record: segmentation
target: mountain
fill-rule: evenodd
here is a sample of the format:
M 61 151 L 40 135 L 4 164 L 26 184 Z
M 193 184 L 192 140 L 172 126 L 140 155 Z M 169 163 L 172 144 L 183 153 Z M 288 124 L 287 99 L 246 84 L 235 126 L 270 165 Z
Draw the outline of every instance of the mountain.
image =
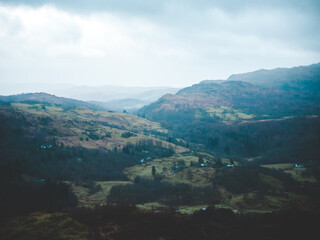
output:
M 175 95 L 169 94 L 165 95 L 155 102 L 140 109 L 138 115 L 153 121 L 158 121 L 164 126 L 171 130 L 173 138 L 183 139 L 194 148 L 198 148 L 216 154 L 232 157 L 262 157 L 266 161 L 294 161 L 298 159 L 315 159 L 318 153 L 317 146 L 320 142 L 317 136 L 320 124 L 319 120 L 320 112 L 320 80 L 319 63 L 311 66 L 286 69 L 264 70 L 246 74 L 232 76 L 226 81 L 204 81 L 181 90 Z
M 251 114 L 255 119 L 282 117 L 296 115 L 300 116 L 305 115 L 319 114 L 320 90 L 320 63 L 308 66 L 286 69 L 280 68 L 272 70 L 259 70 L 254 72 L 241 74 L 231 75 L 227 81 L 219 80 L 206 80 L 187 88 L 181 89 L 176 95 L 168 94 L 164 96 L 157 101 L 140 109 L 139 114 L 153 120 L 159 121 L 164 120 L 165 116 L 179 112 L 196 111 L 195 118 L 208 115 L 221 118 L 220 114 L 214 112 L 213 108 L 227 107 L 234 111 L 240 111 L 247 114 Z M 241 117 L 236 118 L 241 120 Z
M 219 83 L 201 83 L 182 89 L 175 95 L 168 94 L 164 96 L 157 101 L 140 109 L 138 114 L 151 120 L 156 121 L 180 119 L 184 115 L 190 117 L 190 113 L 195 119 L 212 117 L 217 119 L 226 120 L 240 120 L 255 119 L 278 118 L 295 115 L 300 116 L 318 114 L 320 113 L 320 107 L 318 103 L 320 99 L 318 95 L 313 96 L 307 95 L 304 91 L 294 90 L 285 90 L 278 88 L 269 88 L 251 84 L 251 83 L 239 81 L 226 81 Z
M 60 97 L 53 95 L 41 92 L 38 93 L 28 93 L 15 95 L 5 96 L 0 96 L 0 101 L 6 102 L 27 103 L 38 103 L 56 105 L 60 105 L 64 107 L 87 107 L 91 109 L 100 110 L 104 109 L 94 104 L 83 101 L 68 98 Z
M 7 95 L 26 92 L 44 92 L 58 96 L 86 101 L 96 104 L 105 109 L 107 108 L 114 111 L 133 110 L 140 108 L 158 99 L 162 96 L 168 93 L 174 94 L 180 89 L 169 87 L 134 87 L 112 86 L 79 86 L 63 84 L 37 83 L 21 83 L 23 84 L 5 83 L 0 90 L 0 94 Z M 129 103 L 128 99 L 132 99 L 133 103 Z
M 287 90 L 290 89 L 302 91 L 307 91 L 313 94 L 319 94 L 320 86 L 320 63 L 307 66 L 302 66 L 291 68 L 280 68 L 269 70 L 262 69 L 257 71 L 247 73 L 231 75 L 227 80 L 232 81 L 243 81 L 247 82 L 261 86 L 271 87 L 275 87 Z
M 96 86 L 98 87 L 90 86 L 77 86 L 67 91 L 64 89 L 57 91 L 60 96 L 69 96 L 73 98 L 88 101 L 108 102 L 116 100 L 129 99 L 127 98 L 133 99 L 137 99 L 149 102 L 150 103 L 156 100 L 166 93 L 170 93 L 174 94 L 179 90 L 178 88 L 162 87 L 134 87 L 112 86 Z

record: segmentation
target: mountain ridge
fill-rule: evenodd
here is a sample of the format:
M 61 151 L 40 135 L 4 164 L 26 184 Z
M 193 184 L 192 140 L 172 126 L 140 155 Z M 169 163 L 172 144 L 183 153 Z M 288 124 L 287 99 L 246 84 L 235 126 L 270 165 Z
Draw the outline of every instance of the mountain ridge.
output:
M 316 103 L 320 100 L 320 63 L 307 66 L 302 66 L 289 69 L 262 70 L 238 75 L 232 75 L 225 81 L 206 80 L 180 90 L 174 95 L 165 95 L 155 102 L 140 109 L 137 113 L 157 121 L 161 120 L 161 115 L 154 117 L 154 113 L 162 112 L 165 116 L 167 114 L 161 110 L 167 110 L 177 112 L 181 110 L 187 110 L 208 107 L 215 107 L 224 106 L 241 109 L 245 112 L 249 112 L 263 118 L 266 114 L 271 116 L 277 114 L 277 117 L 283 117 L 295 114 L 301 115 L 319 114 L 319 104 Z M 277 79 L 282 77 L 283 73 L 276 77 L 277 71 L 284 71 L 287 77 L 280 82 L 282 83 L 277 85 Z M 297 71 L 301 72 L 299 76 L 291 79 L 290 76 L 295 75 Z M 268 82 L 264 74 L 261 78 L 259 74 L 267 72 Z M 253 81 L 251 76 L 257 76 L 257 80 Z M 255 84 L 258 80 L 261 84 Z M 303 78 L 305 76 L 309 77 Z
M 238 74 L 232 74 L 226 81 L 243 81 L 262 86 L 270 87 L 291 88 L 295 87 L 299 84 L 300 88 L 302 83 L 310 82 L 319 82 L 320 80 L 319 75 L 320 77 L 320 63 L 317 63 L 306 66 L 299 66 L 291 68 L 277 68 L 268 70 L 266 69 L 262 69 L 251 72 L 244 73 Z M 319 85 L 317 89 L 319 91 Z M 317 84 L 313 84 L 313 86 Z
M 5 96 L 0 96 L 0 100 L 5 102 L 9 102 L 24 103 L 22 102 L 36 103 L 53 104 L 60 105 L 66 107 L 80 107 L 78 106 L 87 107 L 96 110 L 105 110 L 105 108 L 100 107 L 95 104 L 79 100 L 74 99 L 55 96 L 55 95 L 42 92 L 36 92 L 34 93 L 25 93 L 13 95 Z

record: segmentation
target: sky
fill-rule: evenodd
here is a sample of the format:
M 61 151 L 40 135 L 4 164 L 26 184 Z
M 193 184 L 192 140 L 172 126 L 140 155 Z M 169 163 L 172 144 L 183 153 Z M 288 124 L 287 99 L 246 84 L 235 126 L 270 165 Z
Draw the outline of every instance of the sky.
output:
M 246 0 L 238 1 L 218 0 L 165 0 L 161 1 L 139 0 L 93 0 L 89 1 L 69 0 L 54 0 L 50 1 L 34 0 L 0 0 L 0 86 L 37 83 L 50 84 L 63 84 L 97 86 L 104 85 L 137 86 L 163 86 L 182 87 L 189 86 L 204 80 L 225 79 L 232 74 L 279 67 L 290 67 L 320 62 L 320 1 L 304 0 Z

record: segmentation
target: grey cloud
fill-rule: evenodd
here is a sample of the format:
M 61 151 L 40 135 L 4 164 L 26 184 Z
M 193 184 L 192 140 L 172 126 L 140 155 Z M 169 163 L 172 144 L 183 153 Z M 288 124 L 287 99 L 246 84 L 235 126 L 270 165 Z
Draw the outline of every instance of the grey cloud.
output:
M 118 46 L 114 52 L 124 49 L 121 53 L 114 56 L 103 48 L 109 44 L 104 42 L 97 46 L 91 46 L 96 39 L 90 38 L 80 44 L 72 44 L 83 37 L 81 30 L 71 20 L 69 27 L 63 22 L 51 31 L 46 32 L 49 43 L 44 42 L 42 46 L 36 46 L 41 57 L 37 58 L 27 52 L 25 58 L 29 57 L 35 61 L 31 66 L 32 70 L 21 68 L 17 62 L 24 66 L 25 62 L 16 56 L 15 47 L 11 40 L 15 40 L 14 34 L 19 31 L 19 22 L 14 19 L 0 19 L 12 32 L 13 37 L 3 39 L 4 43 L 8 44 L 8 51 L 12 52 L 12 61 L 1 61 L 5 55 L 0 48 L 0 74 L 3 79 L 17 79 L 21 76 L 39 79 L 45 78 L 53 81 L 71 79 L 84 82 L 91 78 L 98 84 L 107 79 L 114 79 L 126 85 L 131 77 L 139 80 L 137 84 L 142 85 L 146 84 L 169 85 L 174 81 L 177 86 L 184 86 L 203 79 L 218 78 L 225 78 L 232 73 L 249 71 L 261 68 L 286 67 L 311 64 L 320 60 L 320 30 L 318 26 L 320 19 L 320 1 L 302 0 L 249 0 L 239 1 L 221 0 L 217 1 L 213 0 L 167 0 L 161 1 L 139 0 L 113 0 L 109 1 L 97 0 L 86 1 L 64 0 L 41 1 L 37 0 L 22 0 L 12 1 L 0 0 L 0 5 L 8 6 L 25 5 L 34 8 L 49 4 L 59 11 L 63 10 L 66 15 L 75 15 L 86 21 L 92 18 L 98 21 L 102 26 L 110 21 L 124 38 L 119 40 L 129 41 L 128 45 L 117 42 Z M 51 51 L 61 51 L 58 61 L 44 55 L 44 49 L 51 48 L 46 45 L 57 43 L 69 43 L 61 45 L 66 48 Z M 93 58 L 74 53 L 78 51 L 100 50 L 106 54 L 101 57 Z M 103 18 L 104 13 L 111 14 L 111 20 Z M 133 52 L 134 60 L 130 59 L 130 51 Z M 68 62 L 64 62 L 68 56 L 72 59 Z M 14 72 L 9 68 L 21 70 Z M 120 20 L 120 25 L 113 22 Z M 96 37 L 90 32 L 89 36 Z M 4 66 L 10 64 L 10 68 Z
M 64 9 L 88 12 L 93 11 L 113 11 L 139 14 L 152 14 L 159 13 L 166 10 L 169 7 L 173 5 L 184 6 L 188 6 L 194 9 L 203 10 L 214 7 L 222 9 L 226 11 L 241 11 L 246 8 L 250 7 L 257 8 L 264 8 L 268 7 L 275 8 L 297 8 L 303 11 L 308 11 L 319 12 L 320 6 L 320 1 L 316 0 L 261 0 L 244 0 L 240 1 L 234 0 L 161 0 L 157 1 L 143 0 L 92 0 L 88 1 L 72 0 L 17 0 L 14 1 L 10 0 L 0 0 L 0 2 L 13 5 L 20 4 L 35 6 L 41 6 L 45 4 L 53 4 Z

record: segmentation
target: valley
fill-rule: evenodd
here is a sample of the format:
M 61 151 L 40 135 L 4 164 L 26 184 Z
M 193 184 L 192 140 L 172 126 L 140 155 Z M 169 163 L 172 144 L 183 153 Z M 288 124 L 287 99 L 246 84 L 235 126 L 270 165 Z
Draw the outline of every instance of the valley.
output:
M 230 80 L 217 82 L 207 81 L 182 89 L 175 95 L 167 94 L 149 105 L 142 107 L 136 115 L 104 109 L 95 104 L 42 93 L 1 96 L 0 101 L 0 186 L 4 195 L 0 200 L 1 220 L 5 227 L 0 232 L 11 239 L 27 234 L 31 240 L 33 235 L 48 236 L 43 232 L 34 229 L 42 225 L 59 229 L 61 239 L 68 239 L 70 234 L 78 239 L 97 236 L 103 239 L 121 239 L 135 229 L 143 228 L 145 219 L 155 222 L 169 219 L 176 227 L 180 221 L 194 229 L 194 236 L 202 236 L 202 230 L 211 236 L 216 235 L 210 229 L 220 229 L 223 233 L 248 235 L 239 227 L 260 229 L 270 225 L 269 220 L 263 223 L 262 217 L 287 219 L 292 214 L 308 220 L 311 215 L 319 218 L 320 142 L 319 94 L 306 86 L 301 90 L 276 85 L 267 87 L 260 84 L 246 82 L 246 75 L 241 75 L 241 81 Z M 306 82 L 295 79 L 294 84 L 309 86 Z M 279 225 L 271 225 L 272 233 L 279 230 Z M 173 228 L 165 239 L 171 239 Z M 127 221 L 127 217 L 137 220 L 137 224 L 133 221 Z M 312 77 L 312 85 L 318 76 Z M 236 226 L 231 231 L 229 226 Z

